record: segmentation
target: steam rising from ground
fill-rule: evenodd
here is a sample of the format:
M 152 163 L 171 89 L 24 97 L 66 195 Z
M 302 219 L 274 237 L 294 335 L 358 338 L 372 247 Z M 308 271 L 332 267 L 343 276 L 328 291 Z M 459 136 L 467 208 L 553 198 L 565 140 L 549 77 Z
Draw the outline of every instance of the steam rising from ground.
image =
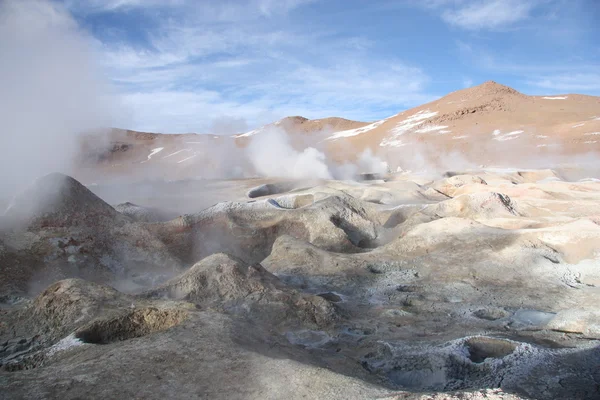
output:
M 358 172 L 376 173 L 381 174 L 388 172 L 388 162 L 384 161 L 379 157 L 374 154 L 372 150 L 367 149 L 359 155 L 357 162 Z
M 91 41 L 81 32 L 69 13 L 56 4 L 48 1 L 32 0 L 0 0 L 0 53 L 2 57 L 0 69 L 0 119 L 2 126 L 0 139 L 5 146 L 0 162 L 0 169 L 6 173 L 0 174 L 0 198 L 12 194 L 36 177 L 53 171 L 68 172 L 79 150 L 78 135 L 92 129 L 111 126 L 111 100 L 108 88 L 100 78 L 100 73 L 94 66 Z
M 271 126 L 253 137 L 246 153 L 256 173 L 263 176 L 292 178 L 297 179 L 354 179 L 361 172 L 378 173 L 387 173 L 388 165 L 378 157 L 369 149 L 362 152 L 355 163 L 348 163 L 341 165 L 337 165 L 327 158 L 325 153 L 313 147 L 307 147 L 302 150 L 295 149 L 290 142 L 288 134 L 282 129 Z
M 40 0 L 0 0 L 0 89 L 0 119 L 2 126 L 0 137 L 5 147 L 0 162 L 0 210 L 4 209 L 6 200 L 36 178 L 50 172 L 61 172 L 72 175 L 74 158 L 81 156 L 79 134 L 98 128 L 123 125 L 114 121 L 114 111 L 119 108 L 95 65 L 92 39 L 80 30 L 70 14 L 57 3 Z M 328 128 L 305 135 L 295 135 L 293 145 L 284 129 L 273 125 L 253 136 L 247 149 L 239 149 L 233 141 L 221 140 L 222 144 L 198 149 L 192 160 L 176 166 L 178 170 L 190 170 L 182 175 L 219 179 L 248 177 L 256 175 L 302 179 L 355 179 L 359 173 L 384 173 L 391 169 L 422 171 L 438 174 L 450 170 L 477 169 L 482 163 L 470 160 L 467 155 L 479 152 L 494 154 L 498 142 L 490 142 L 490 149 L 482 149 L 479 143 L 475 149 L 464 148 L 460 151 L 447 151 L 425 143 L 414 143 L 398 149 L 385 149 L 377 154 L 368 149 L 356 156 L 353 149 L 344 150 L 351 156 L 335 158 L 355 160 L 339 166 L 325 154 L 331 155 L 314 143 L 319 136 L 328 137 L 331 133 Z M 559 154 L 559 149 L 549 151 L 535 159 L 523 145 L 521 152 L 514 146 L 506 157 L 508 164 L 520 167 L 547 167 L 566 162 L 583 161 L 579 155 L 577 160 Z M 248 129 L 245 119 L 222 115 L 213 121 L 214 134 L 229 134 Z M 168 177 L 162 166 L 146 162 L 131 179 L 153 179 L 157 177 Z M 597 155 L 585 156 L 590 174 L 598 175 Z M 98 149 L 108 148 L 110 143 L 94 143 Z M 386 162 L 380 158 L 385 153 Z M 107 139 L 107 135 L 97 135 Z
M 310 146 L 302 151 L 295 150 L 290 143 L 287 134 L 283 130 L 275 128 L 271 128 L 254 137 L 246 152 L 257 173 L 266 176 L 274 176 L 301 179 L 309 179 L 313 178 L 328 179 L 332 179 L 333 177 L 326 163 L 326 159 L 325 154 Z

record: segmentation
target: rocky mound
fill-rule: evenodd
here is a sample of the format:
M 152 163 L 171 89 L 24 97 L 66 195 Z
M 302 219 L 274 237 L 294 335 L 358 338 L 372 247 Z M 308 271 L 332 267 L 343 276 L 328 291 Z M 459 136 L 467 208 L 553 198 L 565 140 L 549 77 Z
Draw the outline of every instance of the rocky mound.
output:
M 313 204 L 315 201 L 315 196 L 312 194 L 290 194 L 288 195 L 281 196 L 273 198 L 268 201 L 275 206 L 286 209 L 295 209 L 304 207 Z
M 543 170 L 530 170 L 524 171 L 526 170 L 516 172 L 516 173 L 522 182 L 530 183 L 534 183 L 545 180 L 560 180 L 560 176 L 555 171 L 548 169 Z
M 366 272 L 364 267 L 365 262 L 341 253 L 333 253 L 324 250 L 288 235 L 282 235 L 274 242 L 271 254 L 261 263 L 272 271 L 278 274 L 298 276 L 302 278 L 322 276 L 328 276 L 330 277 L 351 275 L 359 275 Z
M 506 195 L 501 193 L 479 193 L 462 195 L 452 199 L 446 200 L 423 210 L 423 213 L 440 218 L 449 217 L 472 218 L 474 219 L 483 217 L 487 218 L 500 217 L 511 217 L 523 215 L 516 202 Z
M 16 196 L 6 215 L 13 228 L 0 233 L 0 273 L 7 278 L 0 281 L 0 294 L 13 294 L 36 293 L 51 283 L 63 279 L 75 277 L 106 283 L 131 279 L 133 288 L 163 281 L 180 271 L 181 262 L 169 254 L 164 244 L 152 236 L 146 228 L 118 212 L 73 178 L 59 174 L 51 174 L 39 179 L 24 192 Z
M 154 307 L 147 307 L 145 308 L 132 310 L 115 317 L 107 319 L 98 319 L 82 327 L 75 332 L 74 337 L 80 340 L 84 343 L 99 344 L 107 344 L 112 342 L 125 340 L 145 336 L 152 333 L 160 332 L 178 325 L 185 320 L 188 310 L 175 308 L 161 309 Z
M 374 245 L 378 236 L 377 229 L 364 205 L 345 193 L 339 192 L 334 195 L 328 195 L 314 203 L 297 209 L 283 207 L 275 201 L 267 200 L 246 203 L 228 202 L 211 207 L 197 214 L 184 216 L 169 222 L 149 227 L 173 253 L 186 262 L 193 263 L 213 253 L 225 252 L 250 263 L 260 262 L 269 254 L 273 242 L 280 236 L 285 234 L 305 240 L 319 247 L 335 251 L 359 252 Z
M 472 175 L 463 175 L 459 174 L 444 179 L 440 181 L 436 181 L 431 187 L 436 191 L 441 193 L 446 196 L 450 197 L 454 197 L 459 188 L 461 188 L 467 185 L 488 185 L 481 177 Z
M 57 173 L 52 173 L 37 179 L 26 190 L 14 197 L 5 214 L 7 218 L 15 223 L 24 224 L 32 230 L 53 227 L 65 227 L 86 225 L 90 226 L 109 223 L 114 224 L 124 222 L 117 211 L 98 197 L 76 180 L 68 176 Z
M 145 207 L 135 204 L 128 202 L 122 203 L 115 206 L 115 210 L 137 222 L 164 222 L 172 219 L 172 215 L 159 209 L 150 207 Z
M 432 348 L 416 347 L 409 350 L 403 349 L 403 345 L 380 346 L 379 351 L 368 355 L 364 361 L 366 366 L 375 370 L 385 370 L 390 378 L 403 387 L 411 387 L 417 390 L 456 390 L 483 387 L 501 387 L 506 391 L 522 393 L 533 398 L 548 397 L 547 393 L 552 392 L 560 397 L 573 398 L 593 398 L 594 391 L 591 387 L 595 381 L 593 366 L 586 363 L 592 358 L 598 358 L 596 350 L 590 349 L 579 355 L 571 351 L 556 352 L 534 345 L 489 337 L 477 336 L 463 338 Z M 560 383 L 556 380 L 542 385 L 534 379 L 539 376 L 540 369 L 560 379 Z M 572 372 L 573 367 L 580 369 L 583 374 L 576 374 Z M 393 357 L 402 351 L 403 357 Z M 458 398 L 469 398 L 467 394 Z
M 279 183 L 268 184 L 264 184 L 250 189 L 247 193 L 247 198 L 254 198 L 272 195 L 287 192 L 299 187 L 300 183 L 298 182 L 277 182 Z
M 52 284 L 22 309 L 13 311 L 6 315 L 12 327 L 0 331 L 0 343 L 5 343 L 0 349 L 0 367 L 10 371 L 33 368 L 42 365 L 55 350 L 69 342 L 71 346 L 83 343 L 101 344 L 143 336 L 153 332 L 165 330 L 182 322 L 187 314 L 185 307 L 180 305 L 158 306 L 140 302 L 134 298 L 121 293 L 109 287 L 78 279 L 68 279 Z
M 19 323 L 14 327 L 21 330 L 16 334 L 25 335 L 29 334 L 42 335 L 51 341 L 56 340 L 67 335 L 99 315 L 119 309 L 128 309 L 133 302 L 132 298 L 117 291 L 110 287 L 79 279 L 68 279 L 54 283 L 41 293 L 26 307 L 18 313 Z
M 386 397 L 381 397 L 380 400 L 484 400 L 526 400 L 526 398 L 510 393 L 505 392 L 501 389 L 483 389 L 475 391 L 438 392 L 430 392 L 426 394 L 418 394 L 407 392 L 403 392 Z
M 319 296 L 304 295 L 288 288 L 259 264 L 249 265 L 240 260 L 225 254 L 215 254 L 199 262 L 183 274 L 144 294 L 150 298 L 159 298 L 163 296 L 175 299 L 180 299 L 195 303 L 204 307 L 221 308 L 231 312 L 247 314 L 253 318 L 289 323 L 289 319 L 309 325 L 324 326 L 332 323 L 337 318 L 335 308 L 331 303 Z
M 267 292 L 275 290 L 281 287 L 277 278 L 268 272 L 259 264 L 250 266 L 235 258 L 226 254 L 220 253 L 210 256 L 197 263 L 183 274 L 167 282 L 159 287 L 149 292 L 149 296 L 157 296 L 164 295 L 178 299 L 183 299 L 200 303 L 229 301 L 244 298 L 254 294 L 257 298 Z

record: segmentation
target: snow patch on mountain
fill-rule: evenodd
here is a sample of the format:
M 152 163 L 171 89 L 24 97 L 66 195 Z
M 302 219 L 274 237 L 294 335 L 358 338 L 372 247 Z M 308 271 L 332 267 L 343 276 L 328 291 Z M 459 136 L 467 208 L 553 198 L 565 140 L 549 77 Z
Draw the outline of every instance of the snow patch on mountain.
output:
M 381 147 L 388 147 L 386 146 L 398 147 L 398 142 L 399 137 L 413 129 L 425 123 L 429 119 L 437 115 L 438 111 L 422 110 L 398 123 L 390 132 L 390 136 L 382 140 L 380 144 Z
M 336 132 L 336 133 L 326 139 L 327 140 L 335 140 L 344 137 L 350 137 L 358 135 L 372 130 L 378 127 L 384 123 L 388 119 L 382 119 L 384 120 L 377 121 L 373 123 L 360 128 Z
M 147 160 L 141 162 L 144 163 L 150 161 L 151 157 L 160 152 L 164 149 L 164 147 L 160 147 L 158 148 L 152 149 L 150 154 L 148 155 Z

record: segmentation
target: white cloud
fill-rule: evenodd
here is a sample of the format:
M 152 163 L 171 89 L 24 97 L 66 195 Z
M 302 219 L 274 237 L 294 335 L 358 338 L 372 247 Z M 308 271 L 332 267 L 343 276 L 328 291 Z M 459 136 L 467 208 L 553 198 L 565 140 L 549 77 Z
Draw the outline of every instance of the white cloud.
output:
M 316 2 L 318 0 L 257 0 L 249 2 L 251 5 L 256 4 L 256 6 L 264 16 L 269 16 L 277 14 L 286 13 L 294 9 L 304 5 Z
M 147 9 L 152 8 L 165 8 L 179 6 L 183 5 L 187 0 L 64 0 L 63 2 L 66 8 L 77 13 L 87 14 L 91 14 L 113 12 L 118 12 L 126 10 L 138 9 L 143 8 Z
M 420 69 L 390 61 L 347 60 L 347 64 L 335 66 L 326 65 L 320 67 L 299 62 L 286 65 L 279 70 L 268 74 L 262 72 L 264 64 L 248 75 L 238 71 L 245 69 L 243 65 L 231 68 L 213 68 L 211 64 L 190 65 L 180 68 L 146 72 L 141 78 L 145 91 L 125 94 L 126 103 L 133 111 L 133 126 L 139 130 L 175 133 L 182 132 L 210 132 L 214 127 L 212 117 L 222 115 L 244 119 L 251 128 L 265 124 L 289 115 L 302 115 L 309 118 L 319 118 L 331 116 L 347 116 L 361 120 L 373 120 L 381 117 L 377 110 L 391 108 L 390 115 L 403 107 L 419 104 L 433 100 L 433 96 L 425 94 L 424 89 L 429 79 Z M 199 82 L 199 88 L 213 81 L 221 82 L 223 86 L 218 90 L 199 89 L 192 91 L 167 88 L 180 79 L 184 82 Z M 196 70 L 205 76 L 193 76 Z
M 442 19 L 451 25 L 470 30 L 482 30 L 487 29 L 491 30 L 500 29 L 514 24 L 529 18 L 531 11 L 535 8 L 539 1 L 537 0 L 432 0 L 424 4 L 432 8 L 441 10 L 441 15 Z
M 307 104 L 314 103 L 320 107 L 325 107 L 329 104 L 340 104 L 344 107 L 359 104 L 371 106 L 384 106 L 388 104 L 405 104 L 418 103 L 431 98 L 423 94 L 424 88 L 429 79 L 421 69 L 404 65 L 397 61 L 380 61 L 347 58 L 344 63 L 319 67 L 306 64 L 300 66 L 289 74 L 281 84 L 281 88 L 291 94 L 299 95 Z
M 579 92 L 600 91 L 600 74 L 596 73 L 576 73 L 572 74 L 565 74 L 549 75 L 534 79 L 529 80 L 528 84 L 541 88 L 561 92 Z
M 284 15 L 297 8 L 319 1 L 320 0 L 225 0 L 217 1 L 175 0 L 64 0 L 64 4 L 72 11 L 83 14 L 91 14 L 117 12 L 136 10 L 166 10 L 185 9 L 187 13 L 195 14 L 195 18 L 201 18 L 206 21 L 231 21 L 246 20 L 254 18 L 267 17 L 267 18 Z
M 214 116 L 223 115 L 229 115 L 254 121 L 264 112 L 264 108 L 253 104 L 245 104 L 225 99 L 217 91 L 176 91 L 151 91 L 125 94 L 123 98 L 126 105 L 133 110 L 132 125 L 137 130 L 170 133 L 187 133 L 192 132 L 207 133 L 212 123 Z
M 330 31 L 308 30 L 285 17 L 294 9 L 308 5 L 314 0 L 252 0 L 241 2 L 169 2 L 114 1 L 105 2 L 95 1 L 88 2 L 88 9 L 77 12 L 106 11 L 145 7 L 153 12 L 138 14 L 143 18 L 151 18 L 143 42 L 98 37 L 98 47 L 103 53 L 103 62 L 109 76 L 123 92 L 125 102 L 133 111 L 131 129 L 162 132 L 210 132 L 215 126 L 213 119 L 219 116 L 243 119 L 250 129 L 289 115 L 302 115 L 309 118 L 336 116 L 365 120 L 379 119 L 395 113 L 401 109 L 434 99 L 425 92 L 429 78 L 421 69 L 405 64 L 400 60 L 370 55 L 372 42 L 364 37 L 332 36 Z

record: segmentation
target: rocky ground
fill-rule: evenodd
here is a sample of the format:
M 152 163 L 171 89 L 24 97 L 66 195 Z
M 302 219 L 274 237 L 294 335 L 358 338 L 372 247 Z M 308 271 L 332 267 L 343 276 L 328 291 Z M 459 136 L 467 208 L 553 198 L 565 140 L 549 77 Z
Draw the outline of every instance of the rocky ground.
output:
M 0 223 L 0 398 L 169 398 L 470 399 L 600 399 L 600 180 L 576 180 L 553 170 L 510 170 L 490 169 L 448 173 L 437 177 L 400 173 L 362 182 L 258 180 L 156 183 L 162 189 L 132 198 L 122 198 L 117 187 L 85 186 L 73 179 L 56 173 L 41 178 L 12 200 Z M 192 193 L 179 208 L 168 202 L 179 194 Z

